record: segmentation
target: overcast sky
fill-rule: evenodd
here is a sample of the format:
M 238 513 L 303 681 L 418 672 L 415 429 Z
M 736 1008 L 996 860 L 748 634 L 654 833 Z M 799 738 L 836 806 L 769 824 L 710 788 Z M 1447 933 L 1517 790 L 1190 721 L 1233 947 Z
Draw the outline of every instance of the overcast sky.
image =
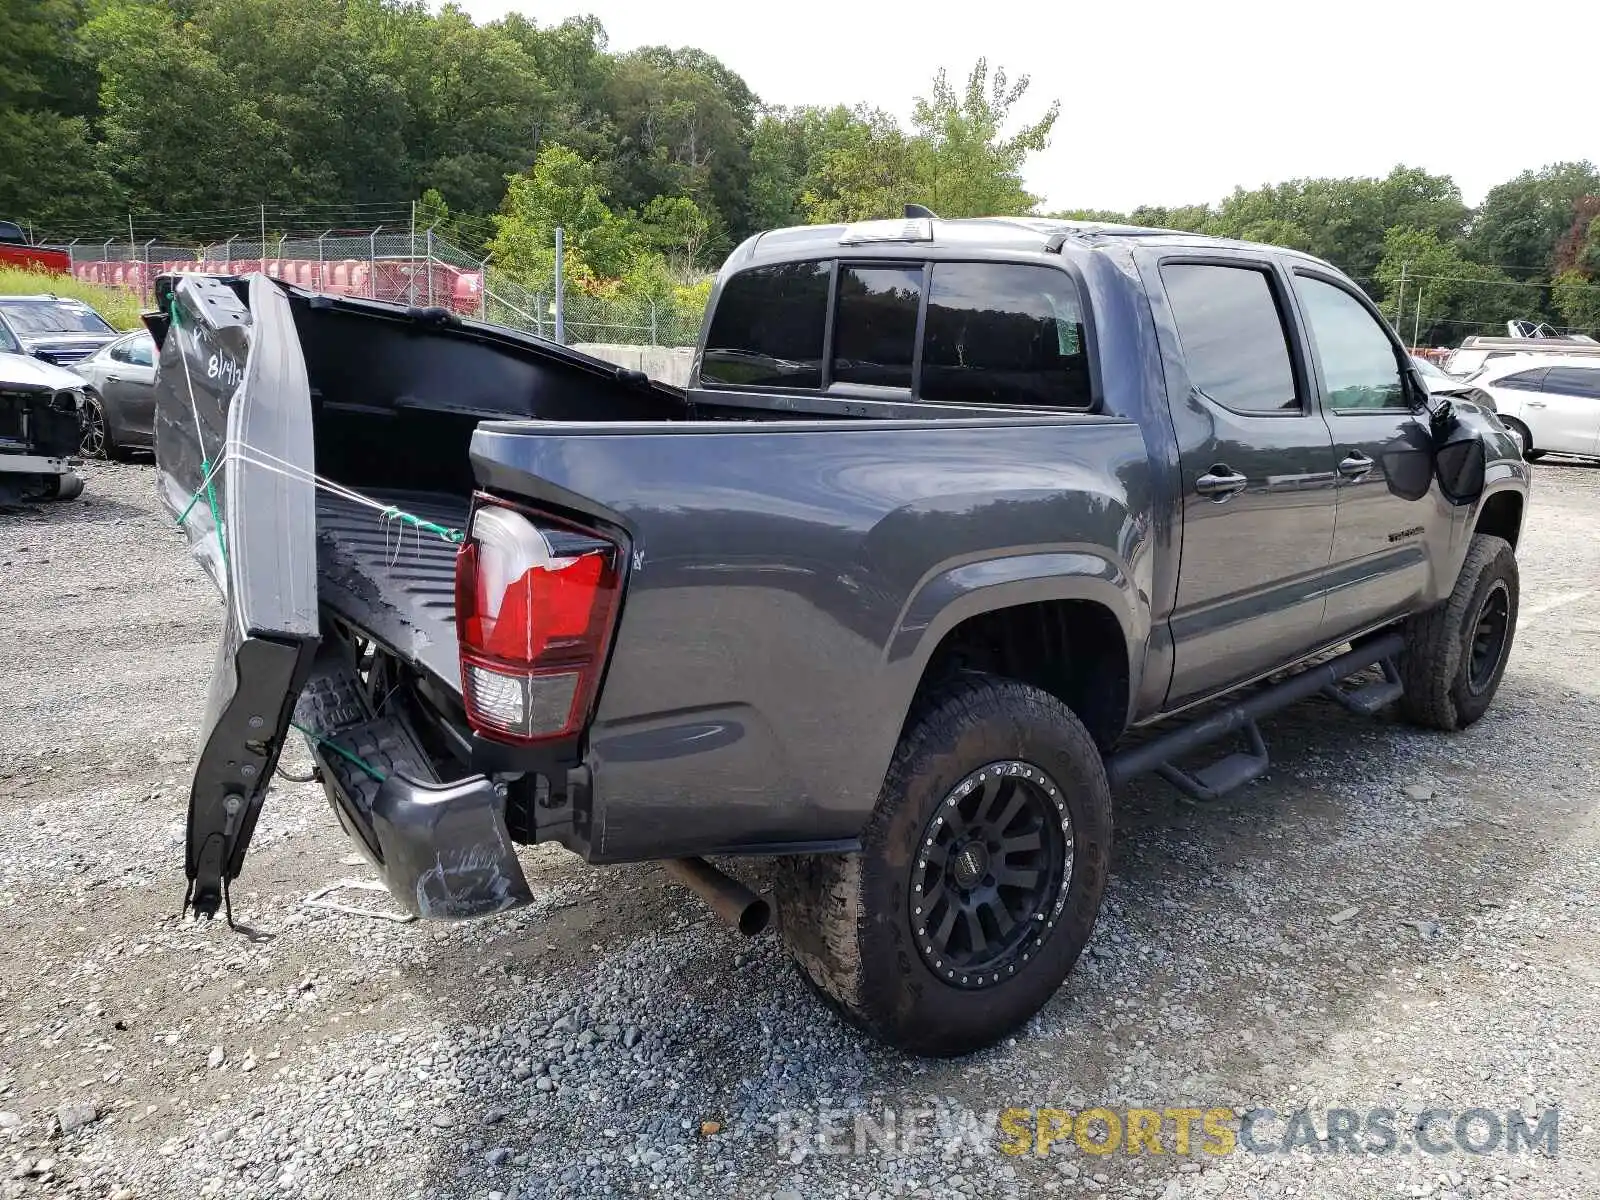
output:
M 1015 0 L 950 7 L 899 0 L 811 0 L 797 5 L 695 0 L 576 0 L 458 0 L 479 21 L 518 9 L 545 26 L 586 11 L 602 19 L 614 52 L 652 44 L 700 46 L 741 75 L 764 102 L 786 104 L 868 103 L 906 118 L 940 65 L 962 80 L 978 56 L 1034 81 L 1018 112 L 1030 118 L 1055 97 L 1063 104 L 1051 146 L 1026 168 L 1027 185 L 1052 207 L 1128 209 L 1139 203 L 1170 205 L 1219 199 L 1233 188 L 1299 177 L 1383 174 L 1399 161 L 1454 176 L 1469 203 L 1518 171 L 1565 159 L 1600 159 L 1594 48 L 1600 40 L 1600 3 L 1566 0 L 1508 7 L 1423 0 L 1327 0 L 1309 5 L 1251 0 L 1154 0 L 1093 6 Z

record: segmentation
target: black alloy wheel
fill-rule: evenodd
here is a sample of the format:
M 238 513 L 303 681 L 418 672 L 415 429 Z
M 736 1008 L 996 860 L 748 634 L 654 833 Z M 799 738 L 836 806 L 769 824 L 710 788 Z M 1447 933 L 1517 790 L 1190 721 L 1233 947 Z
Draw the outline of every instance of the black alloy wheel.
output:
M 968 988 L 992 987 L 1016 972 L 1051 932 L 1064 904 L 1072 868 L 1071 823 L 1062 789 L 1038 766 L 1023 761 L 999 761 L 974 770 L 951 791 L 929 820 L 910 880 L 910 906 L 916 944 L 929 967 L 949 985 Z

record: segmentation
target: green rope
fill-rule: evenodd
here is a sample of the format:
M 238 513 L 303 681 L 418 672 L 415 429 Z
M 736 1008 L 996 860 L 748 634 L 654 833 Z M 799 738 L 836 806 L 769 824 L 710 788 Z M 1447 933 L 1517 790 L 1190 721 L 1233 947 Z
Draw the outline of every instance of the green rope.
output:
M 384 519 L 397 520 L 423 531 L 438 535 L 445 541 L 458 544 L 464 541 L 463 531 L 446 527 L 430 521 L 424 520 L 393 506 L 389 506 L 383 510 L 381 515 Z
M 385 782 L 386 776 L 357 755 L 339 745 L 331 739 L 292 721 L 291 726 L 315 742 L 349 761 L 379 783 Z

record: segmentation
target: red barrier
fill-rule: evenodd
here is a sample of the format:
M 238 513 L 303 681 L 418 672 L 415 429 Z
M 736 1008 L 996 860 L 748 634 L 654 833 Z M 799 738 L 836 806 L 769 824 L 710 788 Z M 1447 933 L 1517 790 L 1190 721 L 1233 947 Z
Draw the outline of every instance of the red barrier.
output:
M 79 280 L 137 291 L 145 295 L 157 275 L 180 273 L 235 275 L 260 271 L 298 287 L 327 294 L 365 297 L 412 306 L 444 307 L 465 315 L 479 314 L 484 288 L 484 272 L 423 259 L 402 258 L 369 260 L 351 259 L 321 262 L 311 259 L 171 260 L 151 263 L 94 261 L 75 264 L 72 274 Z

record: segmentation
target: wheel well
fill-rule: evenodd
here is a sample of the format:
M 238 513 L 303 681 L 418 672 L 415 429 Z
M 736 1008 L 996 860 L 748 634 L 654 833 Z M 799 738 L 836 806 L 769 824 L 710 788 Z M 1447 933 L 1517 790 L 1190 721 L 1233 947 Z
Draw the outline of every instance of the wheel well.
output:
M 1485 503 L 1474 528 L 1474 533 L 1483 533 L 1501 537 L 1515 548 L 1518 540 L 1523 512 L 1523 499 L 1517 492 L 1501 492 L 1490 497 Z
M 1111 610 L 1091 601 L 1048 601 L 998 609 L 966 619 L 944 636 L 928 663 L 918 690 L 918 698 L 962 671 L 980 671 L 1025 682 L 1051 693 L 1073 710 L 1102 750 L 1109 749 L 1125 729 L 1129 694 L 1129 668 L 1123 631 Z

